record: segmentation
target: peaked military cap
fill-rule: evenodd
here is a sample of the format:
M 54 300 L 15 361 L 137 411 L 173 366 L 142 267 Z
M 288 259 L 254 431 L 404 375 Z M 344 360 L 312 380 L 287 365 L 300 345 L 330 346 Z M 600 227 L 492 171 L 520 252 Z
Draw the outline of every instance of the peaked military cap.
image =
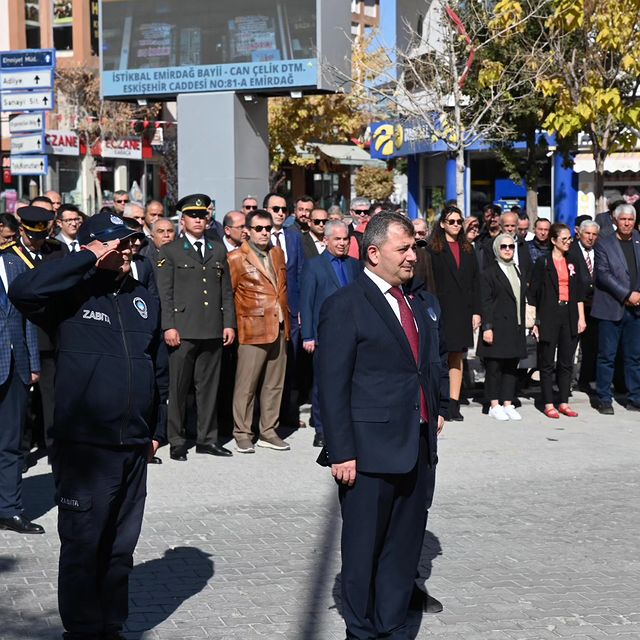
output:
M 175 208 L 184 215 L 190 215 L 195 217 L 204 216 L 207 214 L 208 207 L 213 203 L 210 197 L 204 194 L 191 194 L 180 199 Z
M 54 212 L 35 205 L 31 205 L 20 208 L 18 213 L 22 227 L 29 238 L 36 239 L 46 238 L 49 232 L 49 224 L 54 218 Z
M 105 212 L 96 214 L 88 218 L 86 222 L 81 225 L 78 235 L 78 239 L 82 245 L 86 245 L 95 240 L 106 242 L 117 239 L 125 239 L 133 236 L 142 237 L 145 235 L 141 232 L 131 228 L 125 224 L 124 220 L 116 215 Z

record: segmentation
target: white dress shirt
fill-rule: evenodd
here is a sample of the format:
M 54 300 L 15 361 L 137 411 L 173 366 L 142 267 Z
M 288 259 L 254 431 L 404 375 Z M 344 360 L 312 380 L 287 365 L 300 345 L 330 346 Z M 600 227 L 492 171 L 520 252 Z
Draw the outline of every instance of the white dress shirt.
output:
M 399 303 L 389 292 L 391 290 L 392 286 L 379 276 L 365 267 L 364 272 L 380 290 L 383 293 L 386 300 L 392 309 L 399 322 L 401 322 Z
M 189 233 L 185 232 L 184 237 L 189 241 L 193 248 L 200 256 L 204 256 L 205 251 L 206 247 L 206 240 L 204 236 L 200 238 L 196 238 Z M 196 245 L 195 247 L 195 242 L 200 242 L 200 251 Z
M 592 268 L 596 267 L 595 266 L 595 253 L 593 248 L 589 249 L 585 248 L 580 241 L 578 241 L 578 245 L 586 262 L 586 257 L 588 256 L 591 262 Z
M 284 229 L 276 230 L 274 227 L 271 232 L 271 241 L 273 246 L 278 247 L 276 234 L 279 234 L 280 246 L 284 253 L 285 263 L 287 262 L 288 257 L 285 237 L 284 233 Z
M 231 252 L 238 249 L 240 247 L 228 241 L 226 236 L 224 236 L 223 239 L 223 243 L 225 246 L 227 250 L 227 252 Z
M 3 257 L 1 255 L 0 257 L 0 278 L 2 281 L 4 285 L 5 292 L 8 292 L 9 285 L 8 280 L 8 278 L 5 266 Z
M 66 244 L 70 252 L 75 252 L 80 251 L 80 243 L 76 240 L 71 239 L 65 234 L 61 231 L 58 235 L 58 239 Z M 74 242 L 76 245 L 72 246 Z
M 313 241 L 317 250 L 319 255 L 323 253 L 326 248 L 326 245 L 324 241 L 317 238 L 313 232 L 309 232 L 309 234 Z

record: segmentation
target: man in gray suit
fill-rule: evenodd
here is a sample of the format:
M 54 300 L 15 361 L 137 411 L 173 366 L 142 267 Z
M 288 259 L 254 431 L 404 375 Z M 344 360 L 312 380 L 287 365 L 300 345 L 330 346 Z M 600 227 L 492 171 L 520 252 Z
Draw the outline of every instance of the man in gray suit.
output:
M 594 244 L 595 264 L 595 286 L 591 315 L 599 320 L 598 333 L 598 352 L 596 364 L 596 391 L 599 401 L 598 409 L 601 414 L 613 416 L 611 385 L 613 381 L 615 359 L 620 342 L 623 346 L 625 382 L 628 389 L 627 410 L 640 411 L 640 233 L 634 229 L 636 214 L 634 206 L 630 204 L 619 204 L 613 212 L 616 228 L 615 233 L 600 239 Z
M 165 341 L 170 349 L 170 378 L 168 424 L 168 437 L 170 445 L 170 456 L 173 460 L 187 461 L 187 449 L 184 428 L 186 409 L 186 397 L 193 384 L 197 408 L 197 431 L 196 452 L 219 456 L 231 456 L 231 451 L 219 445 L 216 400 L 219 383 L 222 348 L 232 344 L 235 338 L 235 315 L 233 297 L 224 246 L 219 242 L 205 238 L 209 198 L 201 193 L 183 197 L 176 207 L 181 212 L 184 235 L 173 242 L 161 247 L 157 264 L 156 273 L 162 308 L 162 325 Z

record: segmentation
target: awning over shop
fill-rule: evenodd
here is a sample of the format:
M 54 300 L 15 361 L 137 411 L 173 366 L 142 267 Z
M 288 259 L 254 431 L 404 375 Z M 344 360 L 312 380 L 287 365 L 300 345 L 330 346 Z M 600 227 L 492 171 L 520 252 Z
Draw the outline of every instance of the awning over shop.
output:
M 615 153 L 608 156 L 605 161 L 605 171 L 610 173 L 619 172 L 640 172 L 640 152 L 621 152 Z M 577 173 L 583 172 L 590 173 L 595 173 L 595 163 L 592 154 L 588 153 L 580 153 L 575 156 L 573 169 Z
M 360 166 L 364 165 L 386 167 L 386 163 L 381 160 L 371 158 L 370 154 L 360 147 L 353 145 L 327 144 L 317 144 L 316 147 L 321 153 L 339 164 L 346 165 Z

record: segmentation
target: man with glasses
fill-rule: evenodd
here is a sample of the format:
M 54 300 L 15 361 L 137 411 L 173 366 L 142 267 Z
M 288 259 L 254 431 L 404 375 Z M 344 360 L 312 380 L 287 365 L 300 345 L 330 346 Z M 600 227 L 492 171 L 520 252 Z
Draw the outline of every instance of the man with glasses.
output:
M 299 315 L 300 309 L 300 280 L 305 258 L 302 240 L 303 236 L 295 226 L 291 226 L 285 229 L 284 224 L 287 214 L 287 206 L 285 198 L 275 193 L 270 193 L 265 196 L 263 203 L 264 208 L 270 215 L 272 219 L 272 228 L 270 234 L 271 245 L 283 249 L 287 270 L 287 295 L 289 311 L 290 339 L 287 346 L 288 351 L 287 370 L 284 390 L 282 396 L 281 422 L 287 426 L 294 428 L 305 425 L 299 419 L 298 391 L 301 344 Z
M 290 446 L 277 435 L 276 429 L 279 425 L 279 413 L 286 368 L 287 355 L 286 342 L 289 338 L 289 315 L 287 309 L 287 272 L 283 248 L 271 246 L 273 222 L 270 212 L 258 210 L 247 215 L 246 222 L 249 237 L 238 250 L 227 254 L 237 316 L 238 336 L 238 358 L 233 401 L 234 433 L 237 452 L 247 454 L 255 452 L 252 439 L 252 427 L 255 399 L 258 394 L 260 399 L 260 435 L 256 445 L 278 451 L 288 451 Z
M 351 202 L 350 215 L 353 223 L 349 226 L 349 235 L 354 238 L 357 245 L 357 255 L 356 257 L 351 249 L 349 255 L 357 258 L 361 257 L 362 241 L 363 235 L 367 224 L 371 217 L 371 201 L 365 197 L 356 197 Z
M 76 252 L 80 250 L 80 244 L 78 240 L 78 233 L 83 220 L 78 207 L 72 204 L 65 204 L 60 206 L 56 214 L 56 223 L 59 230 L 55 238 L 66 245 L 70 253 Z
M 113 210 L 116 215 L 122 217 L 124 214 L 125 205 L 130 202 L 130 200 L 128 192 L 124 190 L 118 190 L 114 192 L 113 203 Z
M 176 207 L 181 212 L 184 236 L 161 247 L 156 272 L 162 310 L 162 325 L 165 341 L 170 349 L 170 373 L 168 431 L 171 460 L 187 461 L 187 443 L 185 429 L 186 401 L 190 388 L 194 385 L 197 410 L 197 426 L 196 453 L 218 456 L 231 456 L 232 452 L 219 444 L 216 402 L 220 376 L 220 366 L 223 347 L 231 345 L 235 338 L 235 317 L 233 297 L 224 247 L 220 242 L 208 240 L 204 237 L 210 199 L 205 194 L 194 194 L 181 198 Z
M 242 201 L 241 208 L 242 212 L 246 215 L 252 211 L 258 210 L 258 203 L 256 199 L 252 196 L 248 195 Z
M 248 237 L 248 233 L 245 224 L 246 215 L 239 211 L 229 211 L 225 216 L 223 220 L 223 226 L 224 232 L 223 243 L 228 253 L 238 249 L 244 240 Z
M 306 261 L 323 253 L 326 248 L 325 239 L 325 226 L 328 221 L 328 214 L 326 210 L 317 208 L 312 210 L 309 220 L 309 232 L 302 235 L 304 255 Z

